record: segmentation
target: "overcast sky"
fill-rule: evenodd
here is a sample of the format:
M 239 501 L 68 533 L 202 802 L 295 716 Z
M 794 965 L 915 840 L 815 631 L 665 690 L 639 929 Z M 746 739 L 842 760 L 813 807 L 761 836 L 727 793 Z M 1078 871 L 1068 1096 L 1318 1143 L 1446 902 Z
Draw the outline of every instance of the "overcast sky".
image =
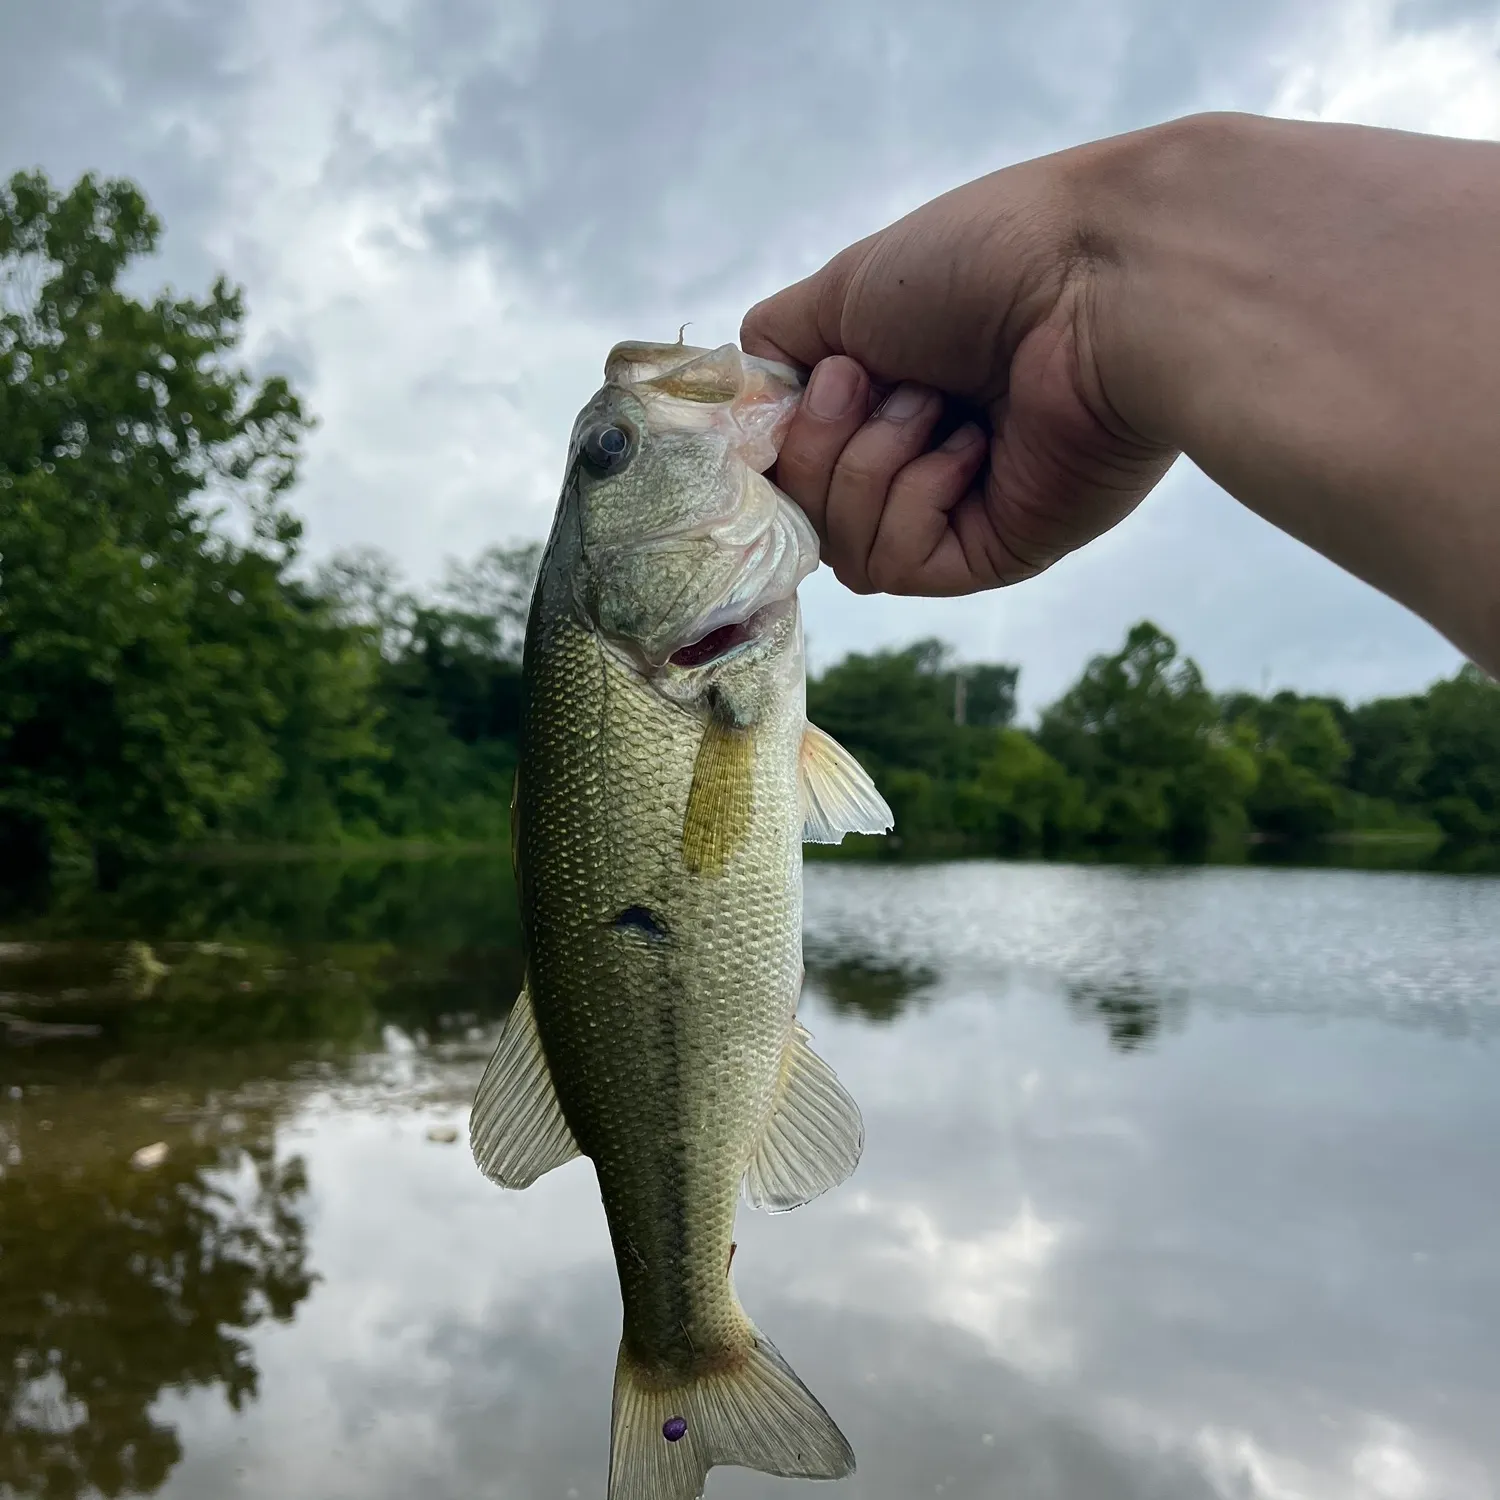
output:
M 1006 162 L 1209 107 L 1500 138 L 1500 0 L 829 0 L 727 5 L 665 0 L 52 0 L 0 6 L 0 168 L 41 166 L 62 183 L 88 168 L 136 179 L 167 223 L 166 247 L 152 278 L 199 290 L 220 267 L 247 288 L 253 360 L 288 374 L 319 417 L 297 495 L 313 555 L 362 544 L 392 551 L 416 583 L 435 577 L 447 556 L 546 533 L 573 415 L 599 384 L 604 353 L 619 338 L 673 338 L 684 319 L 700 345 L 734 339 L 745 307 L 931 195 Z M 1031 584 L 961 602 L 854 598 L 822 570 L 804 590 L 814 664 L 854 647 L 938 633 L 969 658 L 1020 661 L 1024 700 L 1044 701 L 1142 616 L 1173 632 L 1217 686 L 1293 686 L 1360 697 L 1418 687 L 1459 664 L 1456 653 L 1413 617 L 1254 520 L 1184 462 L 1125 527 Z

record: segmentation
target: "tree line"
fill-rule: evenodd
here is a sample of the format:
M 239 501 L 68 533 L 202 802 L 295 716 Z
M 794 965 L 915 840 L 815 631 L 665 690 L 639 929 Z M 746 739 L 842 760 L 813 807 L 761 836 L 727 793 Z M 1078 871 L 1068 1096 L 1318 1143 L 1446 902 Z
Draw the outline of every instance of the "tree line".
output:
M 1107 846 L 1195 857 L 1255 840 L 1306 843 L 1348 833 L 1373 833 L 1466 843 L 1500 843 L 1500 687 L 1471 665 L 1420 694 L 1349 705 L 1334 697 L 1210 692 L 1197 665 L 1152 623 L 1133 626 L 1119 650 L 1090 660 L 1079 679 L 1027 729 L 1014 724 L 1018 668 L 998 665 L 961 666 L 939 640 L 845 659 L 809 683 L 809 716 L 861 756 L 892 806 L 902 845 L 933 852 L 1031 853 Z
M 537 547 L 492 547 L 419 594 L 378 551 L 354 552 L 310 570 L 290 497 L 311 417 L 285 379 L 252 375 L 238 355 L 246 320 L 243 293 L 220 278 L 202 297 L 131 292 L 132 271 L 158 246 L 162 226 L 132 183 L 85 176 L 66 191 L 24 172 L 0 189 L 0 874 L 86 860 L 103 876 L 135 858 L 188 845 L 504 839 L 518 723 L 520 648 Z M 1471 667 L 1423 694 L 1352 706 L 1328 697 L 1215 695 L 1169 637 L 1143 622 L 1026 729 L 1015 725 L 1016 666 L 958 664 L 940 642 L 845 658 L 809 683 L 810 715 L 864 759 L 896 811 L 901 850 L 1018 853 L 1111 845 L 1190 854 L 1254 837 L 1301 841 L 1370 828 L 1500 844 L 1500 688 Z

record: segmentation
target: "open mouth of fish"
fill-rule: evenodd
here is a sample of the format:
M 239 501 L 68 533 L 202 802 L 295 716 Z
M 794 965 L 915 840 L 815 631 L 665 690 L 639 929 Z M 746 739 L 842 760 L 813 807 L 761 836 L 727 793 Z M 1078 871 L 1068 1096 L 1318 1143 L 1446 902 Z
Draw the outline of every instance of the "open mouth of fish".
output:
M 763 607 L 743 621 L 722 625 L 675 651 L 668 660 L 672 665 L 685 668 L 702 667 L 727 656 L 740 647 L 756 640 L 779 613 L 785 609 L 789 601 L 780 599 Z

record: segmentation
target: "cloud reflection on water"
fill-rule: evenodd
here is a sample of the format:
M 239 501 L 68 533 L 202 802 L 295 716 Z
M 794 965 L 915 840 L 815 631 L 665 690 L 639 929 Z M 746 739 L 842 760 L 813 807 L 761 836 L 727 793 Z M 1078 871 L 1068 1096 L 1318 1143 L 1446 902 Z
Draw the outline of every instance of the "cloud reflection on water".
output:
M 792 1215 L 740 1214 L 735 1276 L 746 1306 L 848 1433 L 861 1465 L 840 1496 L 1009 1496 L 1033 1500 L 1492 1500 L 1500 1447 L 1492 1416 L 1500 1390 L 1500 1089 L 1486 1006 L 1493 1006 L 1500 882 L 1249 872 L 1153 873 L 964 865 L 940 870 L 819 869 L 809 872 L 809 1026 L 866 1114 L 867 1152 L 852 1182 Z M 428 1140 L 432 1123 L 462 1124 L 487 1045 L 482 1036 L 424 1048 L 393 1029 L 389 1051 L 304 1075 L 217 1088 L 213 1110 L 274 1121 L 275 1161 L 302 1163 L 308 1188 L 295 1202 L 306 1272 L 319 1278 L 291 1321 L 248 1333 L 259 1398 L 235 1414 L 216 1392 L 163 1380 L 150 1414 L 182 1453 L 159 1493 L 180 1500 L 291 1494 L 315 1500 L 601 1495 L 619 1307 L 604 1222 L 589 1164 L 576 1161 L 516 1195 L 481 1180 L 463 1147 Z M 33 1188 L 63 1205 L 67 1165 L 98 1132 L 80 1093 L 55 1092 L 53 1164 Z M 712 1498 L 790 1495 L 800 1487 L 724 1469 L 710 1479 Z

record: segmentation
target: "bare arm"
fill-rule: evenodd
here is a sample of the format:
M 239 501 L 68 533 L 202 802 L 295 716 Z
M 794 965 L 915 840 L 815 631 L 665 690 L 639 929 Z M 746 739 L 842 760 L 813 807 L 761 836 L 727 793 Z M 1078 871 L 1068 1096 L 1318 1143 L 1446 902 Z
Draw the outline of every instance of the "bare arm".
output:
M 1005 169 L 942 197 L 834 259 L 822 272 L 751 310 L 743 334 L 746 346 L 822 367 L 784 450 L 777 476 L 820 526 L 829 560 L 850 587 L 908 593 L 961 593 L 1026 578 L 1116 523 L 1184 452 L 1245 505 L 1419 613 L 1491 672 L 1500 672 L 1500 145 L 1366 129 L 1210 114 Z M 938 448 L 942 396 L 962 397 L 977 418 Z M 843 383 L 850 398 L 839 413 L 819 416 L 819 392 Z M 874 401 L 899 381 L 906 389 L 871 418 Z

